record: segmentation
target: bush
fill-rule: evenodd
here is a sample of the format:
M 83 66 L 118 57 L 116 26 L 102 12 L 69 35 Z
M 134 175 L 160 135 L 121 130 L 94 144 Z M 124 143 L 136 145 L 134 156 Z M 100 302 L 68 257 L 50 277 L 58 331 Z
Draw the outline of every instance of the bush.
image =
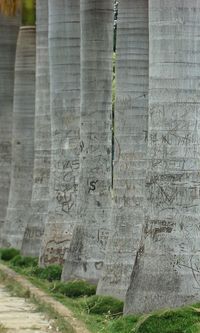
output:
M 89 283 L 83 280 L 75 280 L 73 281 L 65 282 L 61 282 L 56 285 L 54 289 L 55 292 L 58 292 L 68 297 L 74 298 L 78 297 L 95 295 L 96 293 L 96 286 Z
M 86 309 L 88 313 L 102 315 L 108 314 L 115 315 L 120 315 L 123 313 L 123 309 L 124 303 L 120 300 L 107 296 L 102 296 L 94 295 L 85 300 L 84 299 L 83 305 L 85 309 Z
M 35 267 L 37 268 L 33 270 L 33 275 L 41 279 L 45 279 L 51 282 L 52 281 L 56 280 L 60 280 L 61 278 L 62 270 L 62 266 L 58 265 L 50 265 L 44 268 L 42 267 Z
M 9 248 L 7 249 L 1 249 L 1 259 L 5 261 L 9 261 L 15 257 L 20 254 L 20 251 L 14 248 Z
M 38 258 L 25 256 L 18 255 L 12 259 L 10 263 L 11 263 L 12 266 L 24 268 L 32 267 L 36 267 L 38 262 Z

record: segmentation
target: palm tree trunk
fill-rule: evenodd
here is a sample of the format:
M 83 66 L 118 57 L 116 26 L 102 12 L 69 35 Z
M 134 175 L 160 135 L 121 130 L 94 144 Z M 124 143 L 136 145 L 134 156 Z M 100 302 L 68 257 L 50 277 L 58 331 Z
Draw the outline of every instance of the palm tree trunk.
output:
M 20 21 L 20 15 L 13 17 L 6 17 L 0 14 L 0 242 L 1 244 L 2 232 L 2 228 L 3 228 L 6 216 L 6 212 L 8 201 L 10 183 L 11 161 L 11 153 L 12 131 L 13 102 L 14 80 L 14 70 L 16 47 L 18 33 L 19 29 Z
M 81 141 L 80 173 L 78 195 L 78 224 L 75 229 L 68 256 L 65 265 L 63 273 L 63 279 L 70 279 L 75 277 L 87 279 L 93 281 L 97 281 L 100 277 L 105 251 L 105 246 L 109 230 L 110 216 L 110 208 L 111 202 L 110 198 L 111 176 L 111 120 L 112 100 L 111 96 L 112 76 L 113 21 L 113 0 L 80 0 L 81 8 L 81 125 L 80 129 Z
M 79 0 L 49 0 L 49 44 L 50 66 L 50 91 L 51 109 L 52 129 L 51 131 L 52 141 L 50 183 L 50 196 L 47 221 L 41 251 L 41 264 L 46 264 L 58 262 L 62 263 L 64 254 L 69 245 L 71 238 L 73 226 L 76 219 L 76 196 L 78 181 L 80 141 L 79 133 L 80 121 L 80 7 Z
M 33 184 L 30 216 L 24 236 L 22 248 L 23 254 L 35 256 L 39 256 L 41 242 L 44 231 L 44 227 L 47 215 L 49 195 L 49 183 L 50 165 L 51 143 L 50 111 L 49 71 L 48 50 L 48 0 L 37 0 L 36 5 L 36 15 L 37 19 L 36 26 L 36 86 L 35 109 L 35 115 L 34 160 Z
M 148 0 L 124 0 L 119 2 L 119 13 L 118 17 L 116 67 L 116 95 L 115 126 L 114 130 L 115 140 L 114 172 L 113 181 L 114 186 L 113 190 L 114 200 L 112 210 L 112 222 L 111 231 L 107 247 L 103 273 L 98 285 L 98 294 L 108 294 L 123 299 L 130 282 L 130 278 L 141 235 L 141 230 L 144 217 L 143 213 L 147 144 L 147 124 L 148 102 L 148 63 L 149 59 L 148 26 Z
M 34 124 L 35 102 L 35 27 L 21 27 L 18 38 L 17 45 L 15 69 L 14 98 L 13 128 L 12 135 L 12 156 L 11 177 L 11 181 L 7 214 L 5 226 L 3 230 L 3 236 L 4 246 L 10 246 L 21 249 L 23 237 L 29 214 L 32 186 L 33 167 L 34 155 Z
M 199 195 L 199 168 L 200 158 L 198 153 L 200 137 L 200 101 L 199 68 L 200 59 L 199 44 L 200 2 L 188 0 L 183 2 L 178 0 L 168 1 L 151 0 L 149 4 L 150 24 L 150 84 L 149 107 L 149 159 L 148 174 L 146 186 L 147 192 L 147 210 L 142 242 L 136 260 L 132 275 L 131 284 L 127 294 L 125 312 L 147 312 L 164 307 L 174 307 L 199 301 L 200 295 L 199 283 L 200 279 L 200 269 L 199 246 L 200 241 L 199 220 L 199 210 L 200 206 Z

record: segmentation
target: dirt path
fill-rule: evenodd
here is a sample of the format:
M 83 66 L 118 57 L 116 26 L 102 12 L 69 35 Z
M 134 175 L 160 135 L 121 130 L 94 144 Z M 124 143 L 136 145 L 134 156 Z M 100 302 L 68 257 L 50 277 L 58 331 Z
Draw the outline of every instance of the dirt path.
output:
M 14 297 L 9 294 L 1 284 L 0 287 L 0 322 L 4 327 L 8 329 L 7 333 L 45 333 L 47 332 L 52 333 L 56 332 L 51 328 L 51 322 L 46 319 L 44 315 L 36 311 L 35 306 L 22 298 Z
M 82 321 L 79 321 L 69 309 L 38 288 L 34 286 L 28 281 L 26 279 L 7 267 L 1 264 L 0 265 L 0 271 L 2 271 L 8 278 L 17 282 L 24 288 L 28 290 L 29 290 L 31 296 L 33 296 L 38 300 L 48 305 L 59 315 L 64 319 L 72 326 L 75 333 L 90 333 Z M 16 333 L 24 333 L 24 331 L 20 331 Z M 1 318 L 0 321 L 1 323 Z

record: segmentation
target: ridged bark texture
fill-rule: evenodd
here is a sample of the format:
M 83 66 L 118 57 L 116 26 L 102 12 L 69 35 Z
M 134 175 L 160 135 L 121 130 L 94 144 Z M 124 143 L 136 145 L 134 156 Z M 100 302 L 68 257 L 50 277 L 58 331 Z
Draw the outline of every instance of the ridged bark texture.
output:
M 67 257 L 63 274 L 63 279 L 69 279 L 77 277 L 95 281 L 99 279 L 102 269 L 106 243 L 109 230 L 111 201 L 110 198 L 111 176 L 111 111 L 112 107 L 111 102 L 112 61 L 113 33 L 113 0 L 80 0 L 81 8 L 81 124 L 80 128 L 81 142 L 80 173 L 78 195 L 78 224 L 74 232 L 68 256 Z
M 7 213 L 6 222 L 3 231 L 3 236 L 4 246 L 10 246 L 21 249 L 23 238 L 29 215 L 32 187 L 33 166 L 34 158 L 34 125 L 35 103 L 35 27 L 21 27 L 20 30 L 17 43 L 15 70 L 14 97 L 13 125 L 12 136 L 12 154 L 11 177 L 11 181 Z
M 41 251 L 41 264 L 59 263 L 63 263 L 63 257 L 69 245 L 72 235 L 73 226 L 76 219 L 76 201 L 78 181 L 80 142 L 80 41 L 80 4 L 79 0 L 49 0 L 49 45 L 50 67 L 50 102 L 51 100 L 52 141 L 50 183 L 50 195 L 47 221 Z
M 39 256 L 40 248 L 46 220 L 48 207 L 49 193 L 50 160 L 51 152 L 51 140 L 50 107 L 49 67 L 48 48 L 48 0 L 37 0 L 36 5 L 36 15 L 37 19 L 36 24 L 36 85 L 35 108 L 35 125 L 34 148 L 34 161 L 33 184 L 30 216 L 23 240 L 22 251 L 25 255 Z
M 195 0 L 151 0 L 149 4 L 150 26 L 150 81 L 149 104 L 149 162 L 146 186 L 147 198 L 147 209 L 142 243 L 134 267 L 130 287 L 127 293 L 125 312 L 147 312 L 164 307 L 174 307 L 199 301 L 200 297 L 200 259 L 199 252 L 200 234 L 199 225 L 200 203 L 199 191 L 200 183 L 199 171 L 200 159 L 199 154 L 200 130 L 200 89 L 199 82 L 200 66 L 199 37 L 200 15 L 200 2 Z
M 111 231 L 108 242 L 104 264 L 103 275 L 99 282 L 97 290 L 98 294 L 105 294 L 124 299 L 130 280 L 131 273 L 141 237 L 141 231 L 144 218 L 144 192 L 147 146 L 148 83 L 149 46 L 148 25 L 148 0 L 120 0 L 119 7 L 117 38 L 116 69 L 116 102 L 114 134 L 115 138 L 114 172 L 113 177 L 113 192 L 114 200 L 112 210 L 112 218 Z
M 0 244 L 1 242 L 2 230 L 5 220 L 6 216 L 6 212 L 8 201 L 10 183 L 11 161 L 12 126 L 13 104 L 14 82 L 14 71 L 16 48 L 17 38 L 19 29 L 20 21 L 20 15 L 10 18 L 11 17 L 6 17 L 0 14 Z

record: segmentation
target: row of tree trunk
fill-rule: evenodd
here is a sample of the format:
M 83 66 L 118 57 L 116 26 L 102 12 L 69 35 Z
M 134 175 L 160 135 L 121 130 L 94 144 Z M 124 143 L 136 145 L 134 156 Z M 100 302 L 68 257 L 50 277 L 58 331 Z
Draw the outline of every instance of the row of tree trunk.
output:
M 62 280 L 78 278 L 98 283 L 97 293 L 111 295 L 125 300 L 125 312 L 141 313 L 168 306 L 178 306 L 199 300 L 200 251 L 199 232 L 200 183 L 199 168 L 199 75 L 200 49 L 198 33 L 200 22 L 200 4 L 195 0 L 119 0 L 116 61 L 116 102 L 113 122 L 112 115 L 112 61 L 113 39 L 113 0 L 37 0 L 37 12 L 36 33 L 34 27 L 20 27 L 15 57 L 15 47 L 19 21 L 18 17 L 11 19 L 0 16 L 0 182 L 0 241 L 2 246 L 20 248 L 24 254 L 40 256 L 40 265 L 56 263 L 63 264 Z M 4 44 L 4 28 L 10 36 Z M 112 142 L 112 130 L 114 134 L 114 161 Z M 13 77 L 15 60 L 15 82 Z

